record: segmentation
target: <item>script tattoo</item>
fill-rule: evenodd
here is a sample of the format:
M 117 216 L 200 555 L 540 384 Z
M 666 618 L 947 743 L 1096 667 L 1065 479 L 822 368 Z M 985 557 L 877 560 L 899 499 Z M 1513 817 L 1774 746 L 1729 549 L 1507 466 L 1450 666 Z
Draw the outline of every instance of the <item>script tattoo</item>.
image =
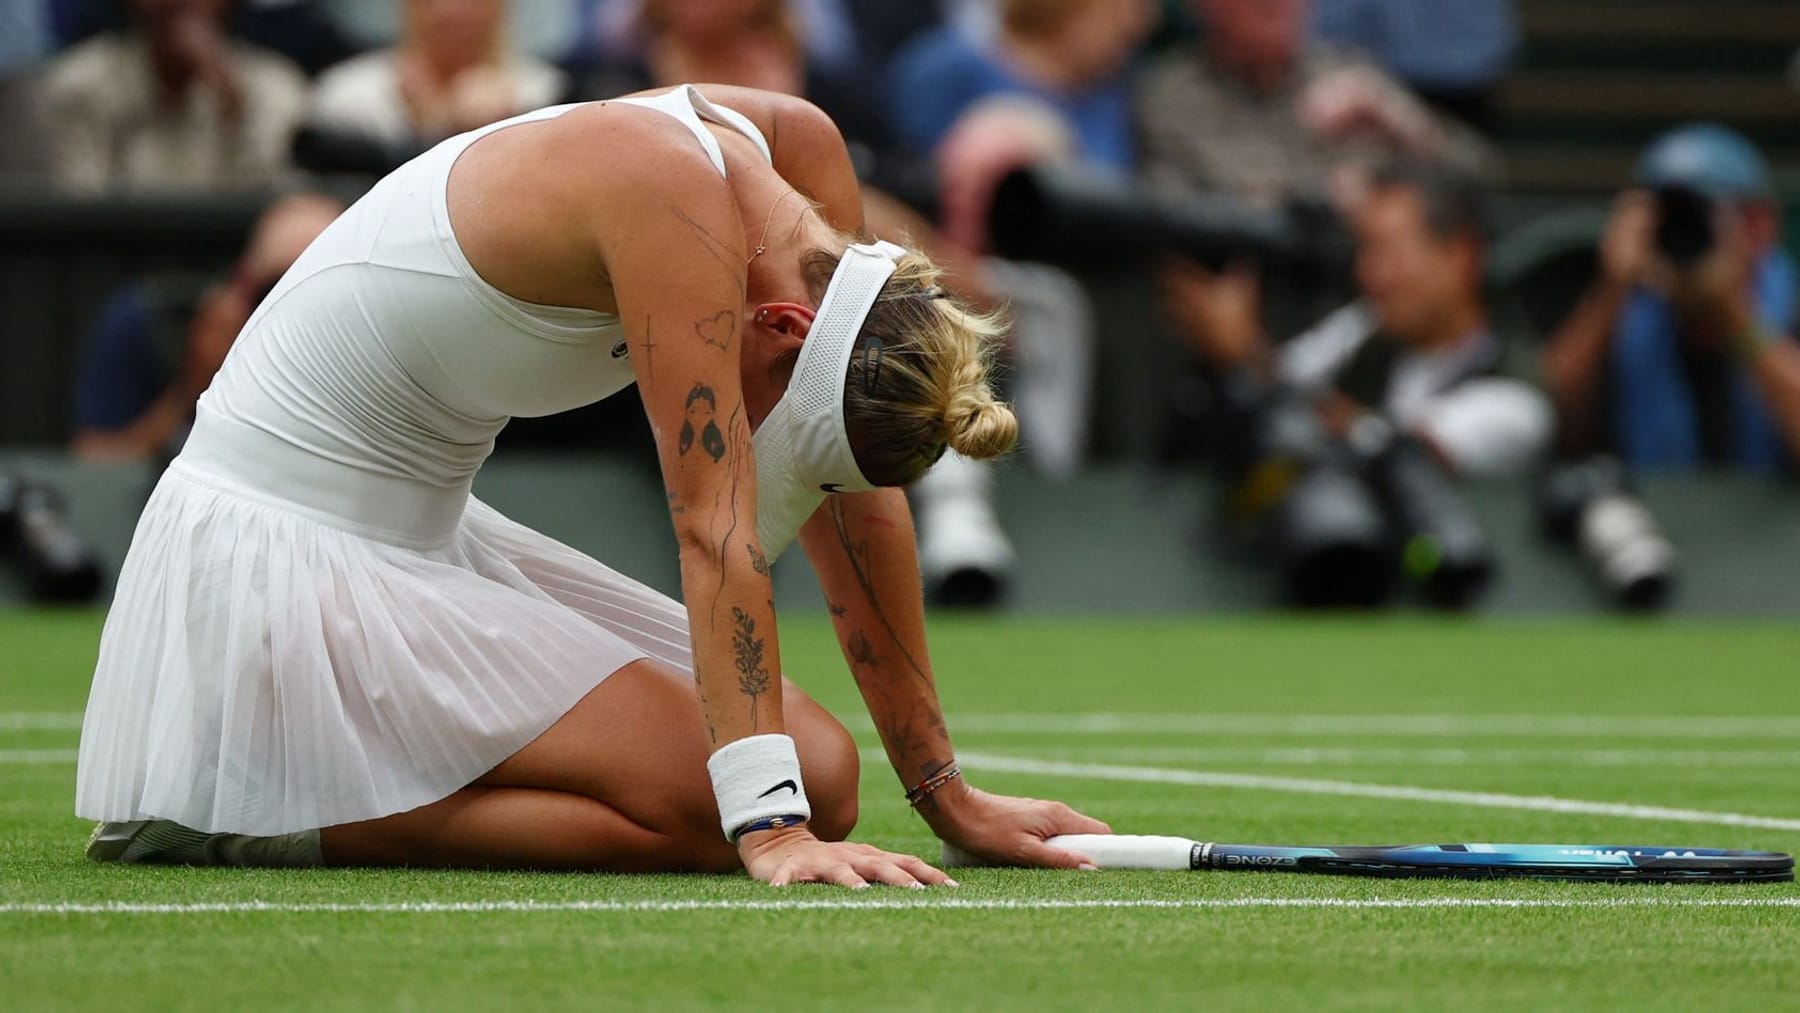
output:
M 745 255 L 741 246 L 734 246 L 722 239 L 716 234 L 673 205 L 668 205 L 669 210 L 698 238 L 710 257 L 731 274 L 738 288 L 740 298 L 744 295 L 746 288 Z
M 770 565 L 764 553 L 754 543 L 745 543 L 749 554 L 754 571 L 765 576 L 770 575 Z
M 726 450 L 725 440 L 716 422 L 717 399 L 713 389 L 701 383 L 696 383 L 687 396 L 684 409 L 685 417 L 679 436 L 678 451 L 684 458 L 697 442 L 716 464 L 724 457 Z
M 733 333 L 737 326 L 737 313 L 728 309 L 693 323 L 694 331 L 706 345 L 723 350 L 729 350 Z
M 741 401 L 733 409 L 726 428 L 731 448 L 734 452 L 729 485 L 720 485 L 714 499 L 715 517 L 721 506 L 721 497 L 728 497 L 723 505 L 729 512 L 729 523 L 717 544 L 719 555 L 722 560 L 740 522 L 738 502 L 740 486 L 749 462 L 744 447 L 750 438 L 747 424 L 743 419 L 743 405 Z M 728 574 L 727 569 L 721 565 L 713 604 L 709 612 L 709 628 L 716 628 L 719 599 L 723 594 Z M 726 450 L 721 445 L 721 454 Z
M 764 663 L 764 640 L 756 635 L 755 619 L 741 608 L 733 607 L 733 618 L 736 628 L 733 632 L 732 640 L 735 666 L 739 673 L 739 690 L 752 699 L 751 722 L 753 728 L 757 726 L 757 708 L 760 696 L 770 689 L 771 677 Z
M 686 507 L 679 502 L 677 493 L 671 490 L 666 492 L 666 499 L 669 513 L 673 516 L 682 515 L 686 513 Z

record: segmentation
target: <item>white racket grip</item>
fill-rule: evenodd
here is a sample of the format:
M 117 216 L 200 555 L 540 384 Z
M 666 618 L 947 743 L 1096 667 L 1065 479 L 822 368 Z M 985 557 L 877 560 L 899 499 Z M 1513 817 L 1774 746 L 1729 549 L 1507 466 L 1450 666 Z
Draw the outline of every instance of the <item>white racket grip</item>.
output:
M 1055 836 L 1045 840 L 1048 845 L 1086 856 L 1102 869 L 1188 871 L 1195 867 L 1192 860 L 1199 843 L 1189 839 L 1169 836 L 1076 834 Z M 946 843 L 942 849 L 942 864 L 946 867 L 984 866 L 993 864 Z
M 1194 867 L 1192 859 L 1197 841 L 1173 836 L 1076 834 L 1052 837 L 1045 840 L 1048 845 L 1087 856 L 1102 869 L 1129 870 L 1163 870 L 1188 871 Z

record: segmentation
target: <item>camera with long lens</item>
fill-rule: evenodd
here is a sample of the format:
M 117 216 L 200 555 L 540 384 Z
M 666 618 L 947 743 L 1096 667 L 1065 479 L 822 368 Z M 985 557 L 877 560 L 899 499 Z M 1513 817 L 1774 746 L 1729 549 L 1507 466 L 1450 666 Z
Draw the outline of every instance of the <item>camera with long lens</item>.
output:
M 91 601 L 100 591 L 101 579 L 99 564 L 82 539 L 68 525 L 63 500 L 54 488 L 41 482 L 10 475 L 0 475 L 0 555 L 10 561 L 23 576 L 27 594 L 35 601 L 50 603 L 75 603 Z
M 1032 166 L 1010 172 L 996 187 L 988 219 L 989 239 L 996 253 L 1008 259 L 1043 262 L 1082 271 L 1130 269 L 1155 256 L 1179 253 L 1215 269 L 1238 259 L 1253 259 L 1265 270 L 1299 277 L 1332 277 L 1347 271 L 1352 255 L 1351 239 L 1334 212 L 1324 205 L 1295 202 L 1267 209 L 1232 198 L 1217 196 L 1169 197 L 1114 175 L 1067 167 Z
M 1715 204 L 1707 195 L 1695 187 L 1670 183 L 1653 189 L 1656 220 L 1653 240 L 1656 251 L 1678 268 L 1689 268 L 1703 258 L 1714 248 L 1716 240 L 1714 222 Z
M 1619 607 L 1633 611 L 1655 611 L 1667 605 L 1675 582 L 1676 553 L 1656 523 L 1654 516 L 1634 491 L 1625 468 L 1616 458 L 1597 457 L 1560 465 L 1546 474 L 1539 489 L 1538 513 L 1541 526 L 1549 538 L 1579 551 L 1602 590 Z
M 1289 388 L 1270 388 L 1245 374 L 1233 374 L 1219 385 L 1229 431 L 1240 434 L 1223 456 L 1230 482 L 1224 505 L 1227 522 L 1260 546 L 1279 571 L 1285 600 L 1307 608 L 1373 608 L 1386 604 L 1407 582 L 1417 587 L 1426 603 L 1438 608 L 1463 609 L 1475 603 L 1491 582 L 1495 564 L 1486 538 L 1441 465 L 1424 445 L 1377 416 L 1364 416 L 1342 440 L 1329 432 L 1309 399 Z

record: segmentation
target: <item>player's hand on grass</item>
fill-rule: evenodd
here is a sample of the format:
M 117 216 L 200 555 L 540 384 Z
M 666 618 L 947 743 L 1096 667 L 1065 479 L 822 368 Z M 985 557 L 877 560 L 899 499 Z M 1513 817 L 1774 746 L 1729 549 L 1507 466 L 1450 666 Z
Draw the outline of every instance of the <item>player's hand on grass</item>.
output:
M 796 883 L 823 883 L 859 889 L 878 884 L 917 889 L 930 885 L 957 885 L 947 875 L 913 855 L 893 854 L 867 844 L 820 841 L 802 826 L 744 834 L 737 844 L 744 866 L 753 878 L 781 887 Z
M 1111 828 L 1105 823 L 1082 814 L 1060 802 L 996 795 L 957 782 L 954 791 L 949 787 L 932 795 L 929 803 L 918 808 L 941 840 L 977 858 L 999 865 L 1067 869 L 1095 868 L 1095 863 L 1086 855 L 1049 846 L 1044 840 L 1062 834 L 1111 834 Z

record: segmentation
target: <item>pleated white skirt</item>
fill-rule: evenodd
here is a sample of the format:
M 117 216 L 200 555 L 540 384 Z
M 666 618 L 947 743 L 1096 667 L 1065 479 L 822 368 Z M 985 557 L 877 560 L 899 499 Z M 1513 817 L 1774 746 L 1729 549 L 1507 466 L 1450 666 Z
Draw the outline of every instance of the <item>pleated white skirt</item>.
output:
M 511 521 L 459 490 L 396 491 L 395 480 L 296 455 L 293 448 L 204 417 L 183 455 L 160 480 L 140 519 L 106 623 L 81 741 L 76 809 L 94 820 L 169 819 L 200 830 L 269 835 L 381 817 L 440 800 L 471 782 L 541 734 L 614 670 L 647 656 L 684 669 L 692 666 L 685 611 L 677 602 L 577 551 Z M 441 537 L 389 538 L 370 519 L 402 522 L 433 514 L 445 521 Z M 407 497 L 453 495 L 464 507 L 411 503 Z M 259 469 L 294 479 L 280 489 L 245 473 Z

